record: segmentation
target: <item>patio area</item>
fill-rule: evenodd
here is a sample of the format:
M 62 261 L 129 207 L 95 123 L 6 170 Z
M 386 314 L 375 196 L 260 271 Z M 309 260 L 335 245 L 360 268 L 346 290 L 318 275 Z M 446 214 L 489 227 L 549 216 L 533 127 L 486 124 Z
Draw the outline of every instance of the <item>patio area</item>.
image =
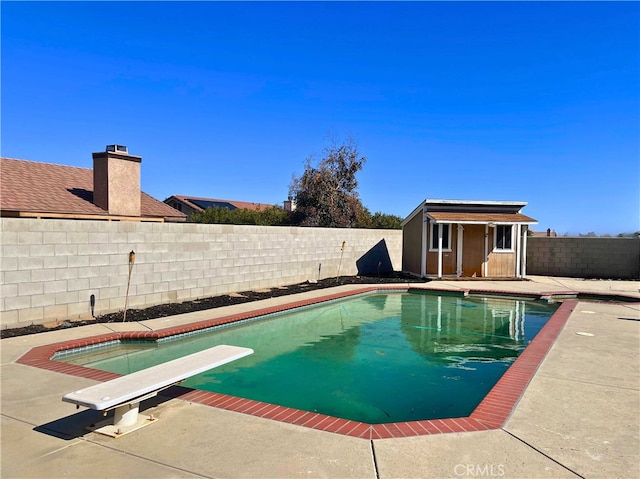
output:
M 506 423 L 496 430 L 370 440 L 340 435 L 216 408 L 177 398 L 158 397 L 142 404 L 144 409 L 160 419 L 157 423 L 116 440 L 83 430 L 102 416 L 97 412 L 78 409 L 60 400 L 63 395 L 95 381 L 15 363 L 18 358 L 34 347 L 119 331 L 159 329 L 326 295 L 329 290 L 324 290 L 135 323 L 93 325 L 2 340 L 1 439 L 2 478 L 128 478 L 132 477 L 173 478 L 283 478 L 306 477 L 343 478 L 445 478 L 449 477 L 562 478 L 640 477 L 640 281 L 592 281 L 538 276 L 525 281 L 433 281 L 422 286 L 428 288 L 524 293 L 574 292 L 624 295 L 638 298 L 637 303 L 579 302 Z M 341 286 L 333 289 L 338 292 L 359 286 Z

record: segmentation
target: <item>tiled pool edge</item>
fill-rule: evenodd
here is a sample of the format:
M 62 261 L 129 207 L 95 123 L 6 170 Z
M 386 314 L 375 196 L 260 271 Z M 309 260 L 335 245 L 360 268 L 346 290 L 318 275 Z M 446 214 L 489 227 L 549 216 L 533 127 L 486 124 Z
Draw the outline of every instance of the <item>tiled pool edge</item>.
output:
M 563 302 L 530 344 L 525 349 L 471 414 L 471 417 L 495 428 L 501 427 L 509 417 L 544 359 L 567 322 L 578 302 L 577 299 Z
M 456 432 L 468 432 L 501 428 L 508 418 L 577 304 L 576 299 L 563 303 L 533 340 L 505 373 L 469 417 L 380 424 L 375 425 L 333 417 L 221 394 L 180 387 L 185 393 L 175 396 L 184 400 L 291 424 L 364 439 L 382 439 Z M 156 339 L 238 321 L 259 315 L 270 314 L 293 308 L 359 294 L 381 290 L 387 291 L 394 290 L 405 291 L 411 288 L 404 286 L 385 286 L 379 285 L 354 290 L 252 311 L 153 331 L 112 333 L 75 340 L 60 342 L 33 348 L 15 362 L 53 371 L 105 382 L 120 375 L 51 360 L 52 356 L 58 351 L 94 345 L 110 341 L 125 339 Z M 538 299 L 541 294 L 523 294 L 505 291 L 492 291 L 491 294 L 526 296 Z M 481 291 L 461 291 L 460 294 L 477 293 Z M 442 291 L 430 289 L 423 291 L 437 293 Z

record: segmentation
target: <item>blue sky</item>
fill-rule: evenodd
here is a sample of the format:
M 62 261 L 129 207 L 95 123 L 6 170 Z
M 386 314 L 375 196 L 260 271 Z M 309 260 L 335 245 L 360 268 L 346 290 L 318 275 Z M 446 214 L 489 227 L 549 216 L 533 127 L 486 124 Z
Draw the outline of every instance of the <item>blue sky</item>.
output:
M 128 145 L 130 153 L 142 156 L 142 189 L 159 199 L 178 194 L 278 204 L 286 199 L 293 174 L 301 175 L 306 157 L 320 159 L 330 139 L 354 138 L 367 161 L 359 177 L 360 198 L 367 209 L 405 217 L 425 198 L 529 201 L 524 212 L 539 220 L 538 230 L 553 229 L 560 233 L 615 233 L 640 230 L 640 4 L 636 2 L 352 2 L 188 2 L 1 2 L 2 38 L 2 156 L 91 168 L 91 153 L 113 143 Z

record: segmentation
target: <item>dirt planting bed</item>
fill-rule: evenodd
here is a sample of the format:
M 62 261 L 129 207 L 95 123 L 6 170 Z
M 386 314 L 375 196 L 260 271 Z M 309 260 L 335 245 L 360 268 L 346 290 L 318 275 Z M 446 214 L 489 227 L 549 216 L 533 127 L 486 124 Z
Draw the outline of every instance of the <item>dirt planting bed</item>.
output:
M 234 293 L 178 303 L 172 303 L 155 306 L 143 309 L 128 309 L 125 322 L 134 322 L 215 308 L 315 290 L 347 284 L 360 284 L 425 282 L 425 280 L 397 273 L 387 275 L 373 276 L 344 276 L 337 278 L 323 279 L 313 283 L 308 282 L 266 289 Z M 59 324 L 48 325 L 36 324 L 23 327 L 3 329 L 0 332 L 1 338 L 6 338 L 57 330 L 97 323 L 123 322 L 123 311 L 98 316 L 92 319 L 72 321 L 65 321 Z

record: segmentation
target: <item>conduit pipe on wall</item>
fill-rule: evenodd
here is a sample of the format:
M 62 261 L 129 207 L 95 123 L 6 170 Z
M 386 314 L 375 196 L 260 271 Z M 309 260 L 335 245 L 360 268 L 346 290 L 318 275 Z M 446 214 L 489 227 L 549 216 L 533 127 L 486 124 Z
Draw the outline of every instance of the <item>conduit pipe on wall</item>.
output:
M 342 242 L 341 250 L 341 254 L 338 267 L 336 278 L 336 282 L 338 282 L 339 278 L 341 265 L 345 248 L 346 244 L 346 240 Z
M 128 280 L 125 298 L 125 303 L 123 317 L 123 322 L 126 322 L 126 317 L 128 306 L 128 298 L 133 267 L 135 262 L 135 252 L 132 250 L 129 254 L 128 262 L 129 264 Z

